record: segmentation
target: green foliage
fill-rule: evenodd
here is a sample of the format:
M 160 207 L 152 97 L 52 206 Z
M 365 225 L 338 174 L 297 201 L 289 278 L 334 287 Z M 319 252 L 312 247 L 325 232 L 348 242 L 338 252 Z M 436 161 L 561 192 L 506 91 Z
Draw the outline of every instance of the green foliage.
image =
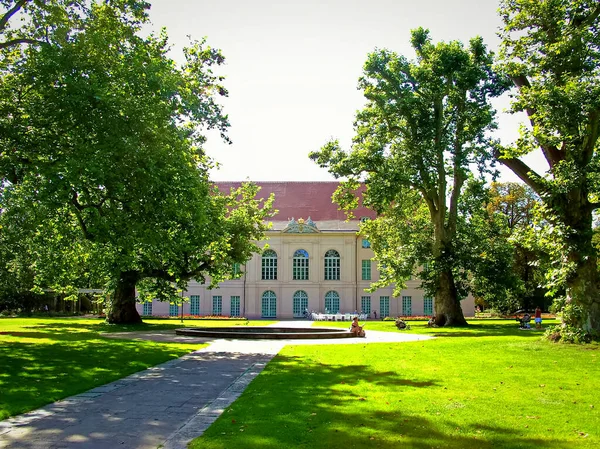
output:
M 502 218 L 487 212 L 482 201 L 479 208 L 475 208 L 468 221 L 461 225 L 460 242 L 458 254 L 468 276 L 465 280 L 474 296 L 482 299 L 489 306 L 503 313 L 508 313 L 519 309 L 524 290 L 524 284 L 515 273 L 515 249 L 509 240 Z
M 594 339 L 599 340 L 598 336 L 594 336 L 592 333 L 584 331 L 581 327 L 576 326 L 564 325 L 560 325 L 554 326 L 547 329 L 544 335 L 548 340 L 555 342 L 560 342 L 574 344 L 583 344 L 592 342 Z
M 476 262 L 472 269 L 475 274 L 473 279 L 475 295 L 484 301 L 485 306 L 506 314 L 522 308 L 531 309 L 538 305 L 545 309 L 548 301 L 544 296 L 545 290 L 539 287 L 544 281 L 544 276 L 548 269 L 547 262 L 548 257 L 539 245 L 532 246 L 545 223 L 534 220 L 534 209 L 539 203 L 539 199 L 532 190 L 522 183 L 492 183 L 490 190 L 480 197 L 481 205 L 471 207 L 474 212 L 470 220 L 474 233 L 468 235 L 462 246 L 473 250 L 470 257 Z
M 561 319 L 561 324 L 547 329 L 545 336 L 551 341 L 577 344 L 588 343 L 594 340 L 600 341 L 600 333 L 593 331 L 586 330 L 581 328 L 580 323 L 584 321 L 586 317 L 586 312 L 583 307 L 567 300 L 564 297 L 557 300 L 553 305 Z
M 405 281 L 409 279 L 414 275 L 416 267 L 423 266 L 430 260 L 432 251 L 432 243 L 431 236 L 433 231 L 430 216 L 426 206 L 419 194 L 412 190 L 406 189 L 402 202 L 395 203 L 375 220 L 371 220 L 361 223 L 360 232 L 371 244 L 371 248 L 375 253 L 380 275 L 378 280 L 371 283 L 370 291 L 375 291 L 380 288 L 395 283 L 394 295 L 399 296 L 401 291 L 405 286 Z M 432 286 L 424 285 L 427 294 L 434 294 L 435 290 Z M 425 280 L 434 270 L 420 273 L 420 278 Z
M 559 220 L 545 204 L 539 203 L 532 210 L 532 227 L 518 229 L 515 235 L 515 240 L 528 250 L 541 256 L 534 262 L 543 272 L 542 282 L 548 295 L 555 298 L 555 306 L 564 301 L 568 278 L 573 275 L 577 265 L 564 257 L 568 250 L 568 234 L 574 231 L 561 224 Z

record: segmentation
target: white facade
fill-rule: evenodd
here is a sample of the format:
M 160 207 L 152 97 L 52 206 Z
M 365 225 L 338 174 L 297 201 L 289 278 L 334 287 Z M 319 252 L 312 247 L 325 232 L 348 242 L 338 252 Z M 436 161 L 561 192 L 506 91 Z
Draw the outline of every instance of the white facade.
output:
M 371 293 L 365 291 L 373 281 L 378 280 L 377 264 L 371 249 L 363 247 L 363 239 L 357 233 L 358 221 L 335 225 L 345 229 L 329 230 L 333 223 L 324 223 L 326 229 L 318 230 L 320 222 L 316 222 L 317 232 L 305 233 L 289 233 L 288 222 L 274 222 L 273 230 L 268 233 L 268 248 L 276 253 L 276 279 L 262 279 L 273 272 L 273 268 L 263 277 L 262 256 L 256 255 L 240 270 L 244 273 L 241 278 L 221 283 L 218 288 L 210 290 L 197 282 L 190 282 L 188 290 L 184 294 L 187 300 L 183 305 L 183 315 L 200 315 L 243 316 L 250 319 L 263 318 L 286 319 L 301 318 L 305 308 L 310 311 L 325 312 L 328 305 L 331 313 L 348 313 L 356 311 L 370 314 L 371 318 L 382 318 L 386 316 L 428 316 L 433 314 L 433 300 L 424 297 L 424 292 L 418 288 L 420 280 L 410 280 L 399 296 L 393 296 L 393 286 L 383 288 Z M 138 304 L 138 313 L 159 316 L 181 316 L 182 308 L 155 301 L 151 307 Z M 325 280 L 325 254 L 330 250 L 335 250 L 339 255 L 339 280 Z M 294 279 L 294 253 L 298 250 L 304 250 L 308 255 L 308 279 Z M 461 303 L 465 316 L 474 316 L 474 303 L 472 298 L 467 298 Z M 333 311 L 337 306 L 336 297 L 339 297 L 339 309 Z M 370 281 L 368 274 L 370 264 Z

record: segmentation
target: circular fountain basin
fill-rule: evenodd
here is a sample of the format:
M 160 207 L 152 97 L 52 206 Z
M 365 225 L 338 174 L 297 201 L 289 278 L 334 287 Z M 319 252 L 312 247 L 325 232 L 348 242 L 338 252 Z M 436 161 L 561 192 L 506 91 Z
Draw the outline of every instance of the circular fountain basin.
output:
M 320 339 L 343 338 L 353 338 L 357 337 L 346 329 L 318 328 L 287 328 L 279 327 L 242 326 L 238 327 L 218 328 L 197 327 L 177 329 L 175 334 L 180 335 L 200 337 L 240 339 Z

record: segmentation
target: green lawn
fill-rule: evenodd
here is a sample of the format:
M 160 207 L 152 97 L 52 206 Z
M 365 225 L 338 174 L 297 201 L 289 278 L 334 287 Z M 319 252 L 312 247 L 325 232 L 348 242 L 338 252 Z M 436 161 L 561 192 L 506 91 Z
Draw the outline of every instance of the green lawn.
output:
M 147 341 L 119 340 L 102 338 L 101 332 L 165 329 L 181 327 L 181 323 L 168 320 L 153 320 L 140 326 L 111 326 L 98 319 L 62 318 L 0 318 L 0 419 L 25 412 L 62 398 L 80 393 L 198 349 L 206 345 L 192 344 L 158 343 Z M 184 326 L 199 325 L 220 326 L 223 322 L 213 321 L 202 322 L 186 320 Z
M 274 448 L 289 447 L 312 448 L 509 448 L 591 448 L 600 446 L 599 345 L 573 346 L 552 344 L 541 340 L 542 331 L 518 331 L 515 321 L 477 321 L 467 329 L 429 329 L 422 323 L 410 323 L 414 332 L 436 334 L 439 338 L 422 342 L 286 347 L 251 384 L 242 395 L 203 435 L 192 443 L 191 448 Z M 392 322 L 369 322 L 366 329 L 395 331 Z

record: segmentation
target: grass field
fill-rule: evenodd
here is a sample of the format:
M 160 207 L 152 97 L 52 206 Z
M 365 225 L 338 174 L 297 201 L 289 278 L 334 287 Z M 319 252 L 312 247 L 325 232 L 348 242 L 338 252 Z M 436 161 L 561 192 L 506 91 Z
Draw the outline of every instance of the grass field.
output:
M 203 435 L 192 443 L 191 449 L 210 448 L 386 448 L 591 448 L 600 446 L 600 396 L 598 392 L 600 346 L 596 344 L 584 346 L 557 345 L 541 340 L 542 331 L 519 331 L 514 321 L 477 321 L 467 329 L 429 329 L 422 323 L 411 323 L 413 333 L 430 333 L 440 337 L 433 340 L 394 344 L 385 343 L 364 345 L 287 346 L 252 383 L 241 396 Z M 394 331 L 393 322 L 368 322 L 366 329 Z
M 183 355 L 204 346 L 199 344 L 159 343 L 146 341 L 119 340 L 102 338 L 101 332 L 157 330 L 183 327 L 179 320 L 152 320 L 140 326 L 110 326 L 100 319 L 64 318 L 0 318 L 0 420 L 113 381 L 149 367 Z M 207 321 L 185 320 L 183 326 L 218 326 L 245 325 L 247 321 Z M 251 321 L 247 325 L 265 324 Z

